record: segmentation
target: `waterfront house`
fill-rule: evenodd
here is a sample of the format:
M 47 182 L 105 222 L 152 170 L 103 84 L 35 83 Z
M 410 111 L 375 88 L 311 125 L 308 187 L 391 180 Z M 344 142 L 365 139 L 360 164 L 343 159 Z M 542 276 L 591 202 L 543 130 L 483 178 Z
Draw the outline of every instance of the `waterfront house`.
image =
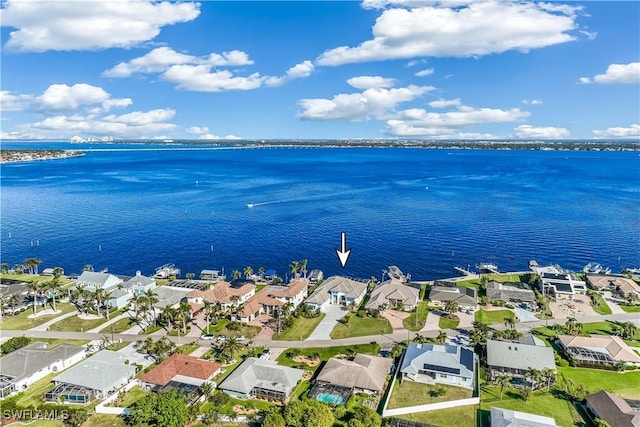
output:
M 528 285 L 524 283 L 517 283 L 507 282 L 503 283 L 491 280 L 487 283 L 486 290 L 487 297 L 491 300 L 498 300 L 513 304 L 522 303 L 534 304 L 536 300 L 534 291 L 532 291 Z
M 56 402 L 61 398 L 67 403 L 76 403 L 87 404 L 94 398 L 104 399 L 115 392 L 136 375 L 136 367 L 128 362 L 127 354 L 108 350 L 102 350 L 52 379 L 55 384 L 54 389 L 44 395 L 48 402 Z
M 508 409 L 504 409 L 495 407 L 490 407 L 490 427 L 557 427 L 557 425 L 554 418 Z
M 76 280 L 76 285 L 84 286 L 88 290 L 93 292 L 97 289 L 100 288 L 108 291 L 116 289 L 119 285 L 123 284 L 123 280 L 118 277 L 108 273 L 87 271 L 83 271 L 81 275 Z
M 5 398 L 13 393 L 27 390 L 35 382 L 50 374 L 61 371 L 82 360 L 85 356 L 86 352 L 85 348 L 76 345 L 64 344 L 48 349 L 46 342 L 35 342 L 12 352 L 0 358 L 0 398 Z
M 621 275 L 613 275 L 609 274 L 605 275 L 599 274 L 586 274 L 586 280 L 587 284 L 594 289 L 600 291 L 610 291 L 622 298 L 627 298 L 632 293 L 636 295 L 640 298 L 640 286 L 633 280 Z
M 200 278 L 201 280 L 210 281 L 216 281 L 223 280 L 227 277 L 224 274 L 217 270 L 211 270 L 205 269 L 200 272 Z
M 130 294 L 135 295 L 140 295 L 146 293 L 146 292 L 155 290 L 157 286 L 156 281 L 152 278 L 142 275 L 140 271 L 136 271 L 136 275 L 130 279 L 123 283 L 123 289 L 128 290 Z
M 600 391 L 586 397 L 586 411 L 592 419 L 598 418 L 606 422 L 613 427 L 636 427 L 640 426 L 640 411 L 637 400 L 633 401 L 628 401 L 608 391 Z
M 566 355 L 572 359 L 577 363 L 582 365 L 599 366 L 612 366 L 622 362 L 640 367 L 640 356 L 618 336 L 598 335 L 592 335 L 589 337 L 566 335 L 559 335 L 556 341 Z
M 575 274 L 566 271 L 556 266 L 547 266 L 543 267 L 533 267 L 533 269 L 538 275 L 538 287 L 541 293 L 551 295 L 557 299 L 573 299 L 573 295 L 586 295 L 586 282 L 578 280 Z
M 389 358 L 374 356 L 363 354 L 357 354 L 353 360 L 334 358 L 330 358 L 323 367 L 316 379 L 316 385 L 325 388 L 329 387 L 347 389 L 349 396 L 353 393 L 366 393 L 370 395 L 378 395 L 383 391 L 393 360 Z
M 405 310 L 409 311 L 416 307 L 419 297 L 420 290 L 410 286 L 398 279 L 393 278 L 375 287 L 372 292 L 369 300 L 364 307 L 368 310 L 378 310 L 384 304 L 388 308 Z
M 254 320 L 259 314 L 272 314 L 277 311 L 284 309 L 287 304 L 291 310 L 295 309 L 304 299 L 307 295 L 308 289 L 308 280 L 300 278 L 295 280 L 286 286 L 280 285 L 269 285 L 247 300 L 236 314 L 237 319 L 245 323 Z
M 477 307 L 477 292 L 475 288 L 457 286 L 453 287 L 445 286 L 433 286 L 429 294 L 429 299 L 433 305 L 444 307 L 448 301 L 454 301 L 458 303 L 458 309 L 461 311 L 465 311 L 473 313 Z
M 320 285 L 305 302 L 309 306 L 314 309 L 322 309 L 331 304 L 338 305 L 342 305 L 359 304 L 362 300 L 366 293 L 368 284 L 366 281 L 360 281 L 338 276 L 331 276 Z
M 234 307 L 246 303 L 249 299 L 255 295 L 256 286 L 252 283 L 244 283 L 236 287 L 229 282 L 223 281 L 204 291 L 198 290 L 191 291 L 186 295 L 189 303 L 204 304 L 205 301 L 209 303 L 220 304 L 223 311 L 230 310 Z
M 182 354 L 176 353 L 168 358 L 146 373 L 140 379 L 141 384 L 150 391 L 157 391 L 177 388 L 183 391 L 197 391 L 199 387 L 206 382 L 211 382 L 212 379 L 220 373 L 222 365 Z
M 443 384 L 474 389 L 474 374 L 476 366 L 476 356 L 473 351 L 464 347 L 450 344 L 420 344 L 411 342 L 405 351 L 402 359 L 400 372 L 403 380 L 407 380 L 429 384 Z
M 527 372 L 531 369 L 536 369 L 541 371 L 545 369 L 549 369 L 555 372 L 556 367 L 553 349 L 544 345 L 532 345 L 502 341 L 488 340 L 486 345 L 487 351 L 487 368 L 485 369 L 486 379 L 490 381 L 498 375 L 502 373 L 509 373 L 514 379 L 524 380 L 517 383 L 522 384 L 526 381 Z
M 244 398 L 259 398 L 271 400 L 286 401 L 290 395 L 293 389 L 301 379 L 304 371 L 302 370 L 278 365 L 275 361 L 249 357 L 242 362 L 218 387 L 221 390 L 233 397 Z

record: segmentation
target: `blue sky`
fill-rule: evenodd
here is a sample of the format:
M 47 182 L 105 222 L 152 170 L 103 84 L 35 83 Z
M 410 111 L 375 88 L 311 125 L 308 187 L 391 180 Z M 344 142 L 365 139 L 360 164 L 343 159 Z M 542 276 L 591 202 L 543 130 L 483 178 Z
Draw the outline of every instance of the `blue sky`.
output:
M 172 2 L 75 0 L 71 1 L 9 0 L 2 3 L 0 125 L 2 138 L 56 138 L 112 136 L 116 138 L 266 139 L 279 138 L 421 138 L 431 139 L 548 138 L 640 138 L 640 2 L 545 2 L 394 0 L 303 2 Z

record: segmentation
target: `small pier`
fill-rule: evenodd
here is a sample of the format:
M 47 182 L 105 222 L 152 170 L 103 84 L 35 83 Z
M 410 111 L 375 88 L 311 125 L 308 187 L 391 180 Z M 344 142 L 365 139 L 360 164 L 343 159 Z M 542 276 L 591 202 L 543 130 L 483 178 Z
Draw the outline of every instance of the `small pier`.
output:
M 475 274 L 467 269 L 464 268 L 459 266 L 454 266 L 453 269 L 464 276 L 469 276 L 473 274 Z
M 485 273 L 494 274 L 499 274 L 498 266 L 494 264 L 488 263 L 481 263 L 475 266 L 479 274 L 487 274 Z

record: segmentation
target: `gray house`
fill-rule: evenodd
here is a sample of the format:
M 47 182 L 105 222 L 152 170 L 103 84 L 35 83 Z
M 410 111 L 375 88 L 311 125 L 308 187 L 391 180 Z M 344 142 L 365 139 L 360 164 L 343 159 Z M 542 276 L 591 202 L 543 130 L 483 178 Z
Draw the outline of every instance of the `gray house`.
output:
M 487 284 L 486 291 L 487 297 L 493 300 L 499 300 L 511 303 L 535 303 L 535 294 L 526 283 L 515 283 L 507 282 L 503 283 L 495 281 L 489 281 Z
M 50 349 L 47 348 L 47 344 L 43 342 L 35 342 L 10 353 L 0 358 L 0 398 L 4 398 L 14 393 L 26 390 L 35 382 L 52 373 L 59 372 L 82 360 L 86 353 L 85 348 L 76 345 L 62 344 Z
M 253 397 L 286 401 L 295 386 L 301 379 L 304 371 L 302 370 L 278 365 L 275 361 L 261 359 L 250 357 L 240 364 L 218 387 L 221 390 L 234 397 L 245 398 Z
M 131 291 L 131 294 L 136 295 L 140 295 L 145 293 L 148 291 L 153 291 L 157 286 L 156 281 L 152 278 L 142 275 L 140 271 L 136 271 L 136 275 L 130 279 L 123 283 L 123 288 Z
M 317 384 L 328 385 L 348 389 L 352 393 L 363 392 L 369 394 L 377 394 L 382 392 L 393 361 L 392 359 L 362 354 L 358 354 L 353 360 L 330 358 L 326 363 L 316 378 Z
M 389 308 L 393 309 L 398 308 L 405 310 L 411 310 L 416 307 L 419 297 L 420 291 L 395 278 L 384 282 L 373 289 L 369 300 L 365 306 L 366 309 L 378 309 L 384 304 Z
M 444 384 L 474 389 L 474 375 L 476 363 L 476 356 L 473 351 L 464 347 L 447 344 L 442 345 L 434 344 L 424 344 L 410 343 L 405 352 L 403 357 L 400 371 L 402 375 L 402 379 L 429 384 Z
M 490 423 L 491 427 L 557 427 L 557 425 L 554 418 L 537 415 L 513 410 L 491 407 L 490 410 Z
M 353 280 L 348 278 L 336 276 L 332 276 L 323 282 L 313 293 L 310 297 L 305 300 L 305 303 L 314 309 L 321 309 L 326 307 L 330 304 L 340 305 L 359 304 L 366 293 L 368 284 L 366 282 Z
M 464 287 L 460 286 L 453 287 L 445 286 L 433 286 L 430 291 L 429 298 L 433 304 L 443 306 L 450 301 L 456 301 L 458 304 L 459 310 L 464 311 L 469 311 L 473 312 L 477 306 L 477 292 L 475 288 Z
M 544 369 L 552 369 L 555 373 L 556 367 L 553 349 L 549 347 L 537 345 L 532 345 L 502 341 L 487 340 L 487 363 L 486 376 L 488 380 L 494 379 L 496 375 L 503 373 L 507 373 L 511 375 L 515 378 L 524 378 L 530 369 L 536 369 L 541 371 Z
M 112 394 L 127 383 L 136 373 L 136 367 L 125 362 L 127 358 L 126 354 L 108 350 L 103 350 L 90 357 L 52 379 L 56 387 L 51 391 L 45 394 L 47 401 L 57 401 L 62 398 L 66 402 L 87 404 L 94 398 L 105 398 Z

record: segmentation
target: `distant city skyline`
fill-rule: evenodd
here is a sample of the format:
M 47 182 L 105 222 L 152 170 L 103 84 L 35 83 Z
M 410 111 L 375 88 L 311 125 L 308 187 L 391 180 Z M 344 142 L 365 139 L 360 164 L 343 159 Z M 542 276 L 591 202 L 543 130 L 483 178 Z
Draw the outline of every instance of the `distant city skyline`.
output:
M 640 2 L 553 2 L 365 0 L 361 2 L 159 2 L 124 0 L 106 2 L 94 0 L 44 1 L 8 0 L 2 5 L 0 121 L 2 139 L 68 139 L 72 137 L 128 139 L 349 139 L 353 138 L 454 139 L 585 139 L 640 138 Z

